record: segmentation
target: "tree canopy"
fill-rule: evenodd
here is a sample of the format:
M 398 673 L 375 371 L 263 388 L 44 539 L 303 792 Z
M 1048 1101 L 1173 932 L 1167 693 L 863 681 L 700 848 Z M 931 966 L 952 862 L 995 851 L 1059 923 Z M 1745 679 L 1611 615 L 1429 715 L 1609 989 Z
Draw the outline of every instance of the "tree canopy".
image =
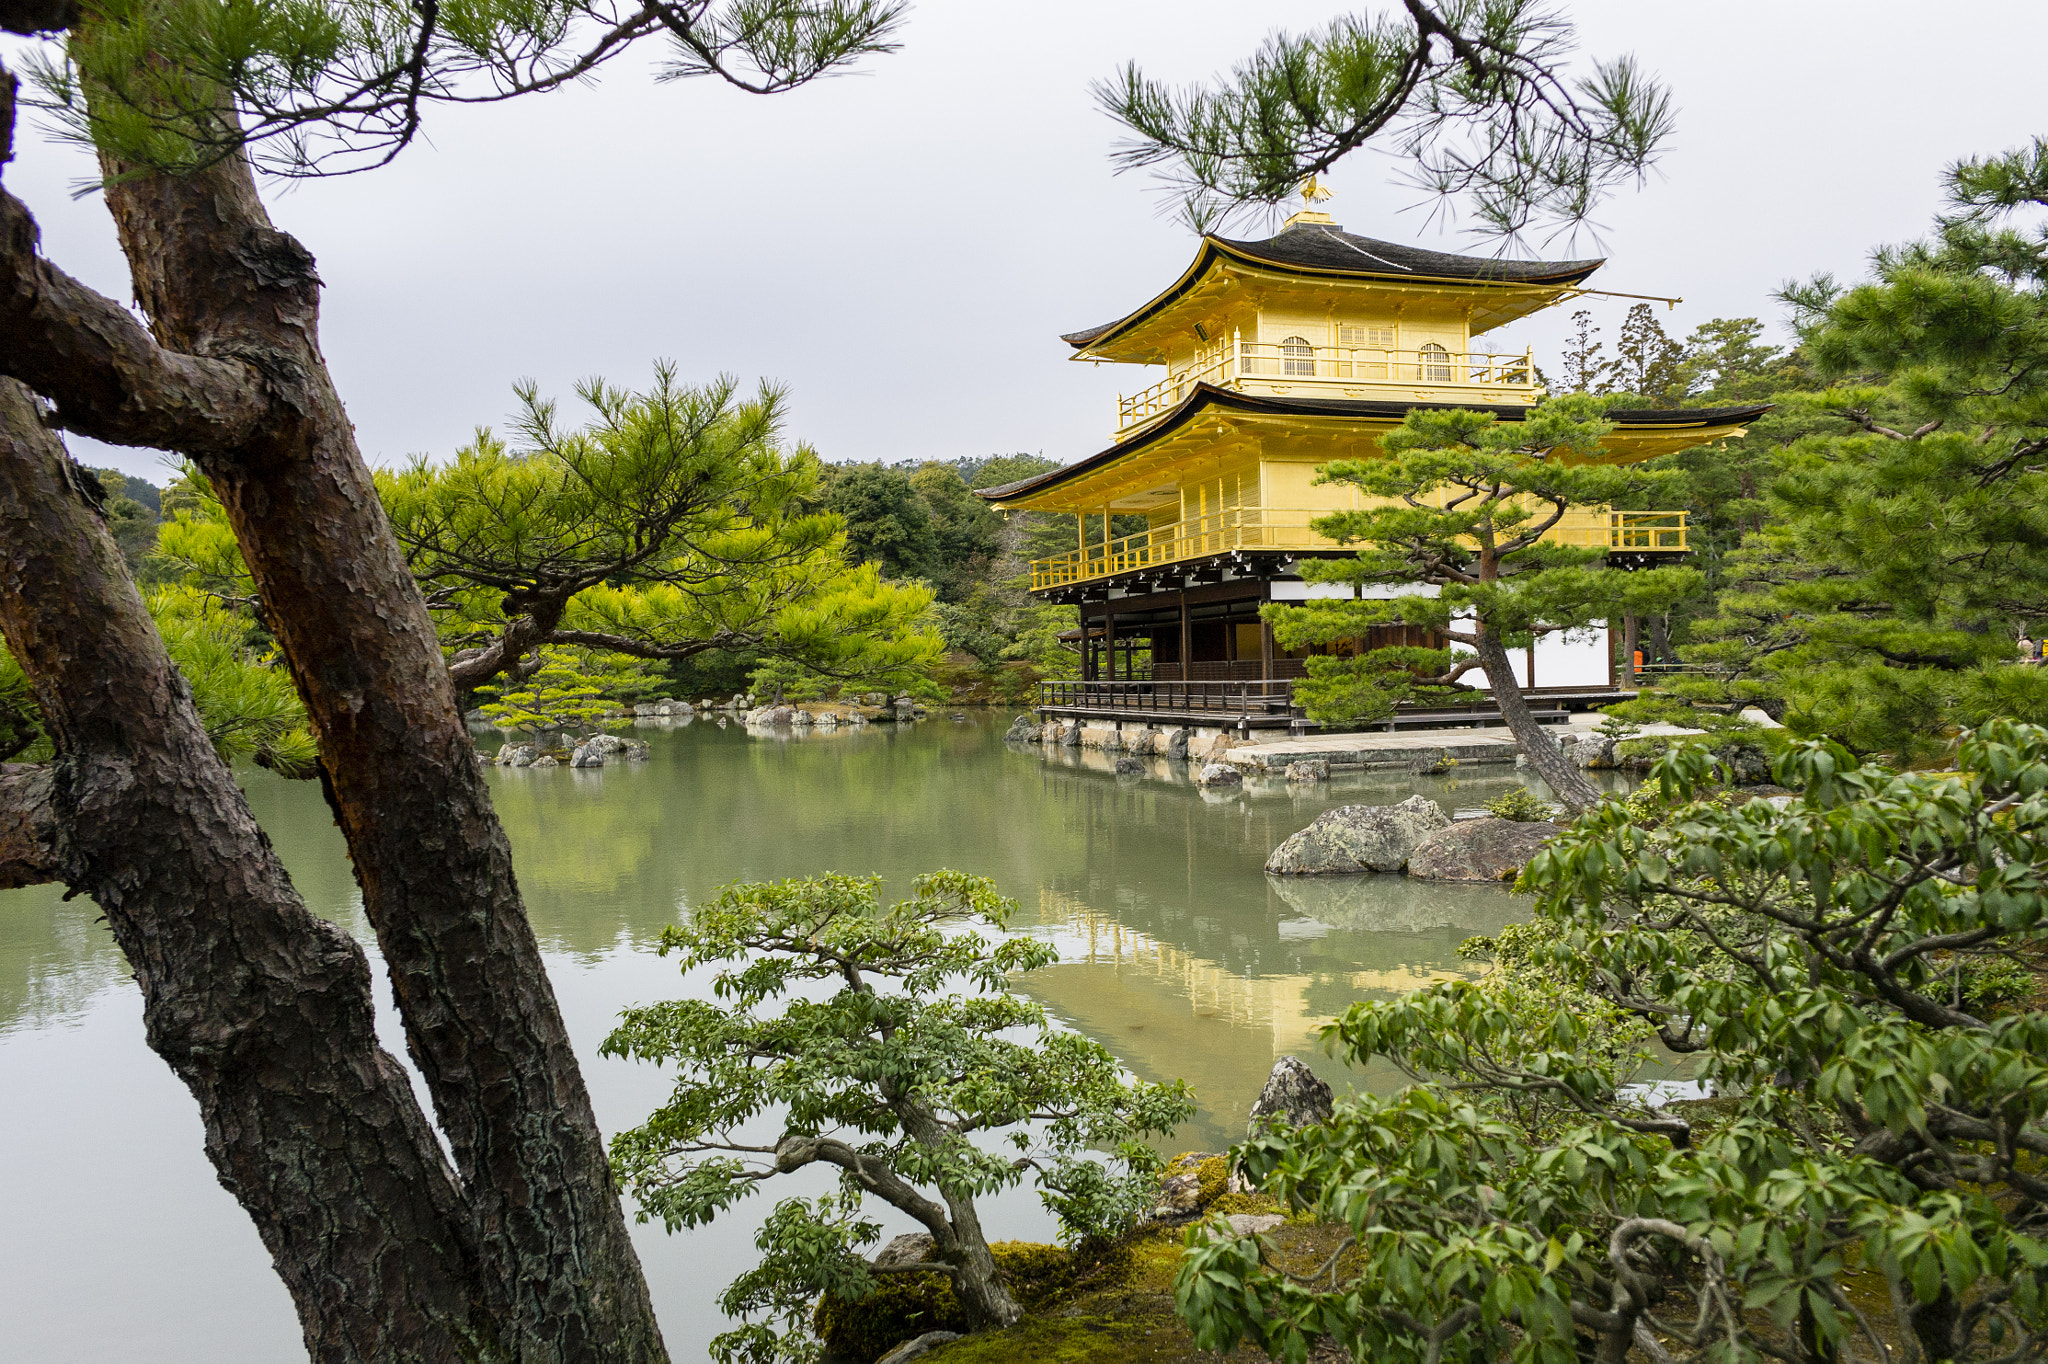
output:
M 2048 1020 L 2015 956 L 2040 950 L 2048 916 L 2048 731 L 1999 721 L 1964 740 L 1955 773 L 1892 775 L 1824 742 L 1795 745 L 1778 758 L 1776 778 L 1799 793 L 1788 804 L 1730 799 L 1721 772 L 1697 749 L 1670 754 L 1635 800 L 1606 802 L 1534 859 L 1522 881 L 1536 896 L 1536 922 L 1480 945 L 1496 962 L 1481 981 L 1438 984 L 1396 1001 L 1355 1003 L 1323 1031 L 1328 1046 L 1355 1065 L 1384 1057 L 1418 1082 L 1393 1094 L 1352 1094 L 1327 1125 L 1257 1135 L 1236 1153 L 1259 1185 L 1348 1228 L 1352 1237 L 1315 1273 L 1271 1263 L 1256 1240 L 1213 1233 L 1182 1267 L 1178 1297 L 1205 1348 L 1225 1349 L 1246 1336 L 1284 1360 L 1302 1361 L 1312 1335 L 1327 1333 L 1361 1360 L 1406 1361 L 1650 1359 L 1994 1361 L 2037 1358 L 2048 1329 L 2048 1246 L 2041 1223 L 2048 1138 Z M 1690 1061 L 1689 1079 L 1714 1100 L 1680 1108 L 1659 1097 L 1651 1039 Z
M 662 935 L 661 954 L 678 953 L 683 970 L 716 965 L 713 997 L 627 1009 L 604 1052 L 676 1067 L 674 1093 L 644 1124 L 613 1138 L 613 1164 L 642 1211 L 674 1229 L 705 1224 L 769 1180 L 818 1164 L 839 1171 L 839 1196 L 779 1203 L 759 1239 L 764 1262 L 732 1283 L 721 1304 L 731 1317 L 767 1316 L 720 1337 L 714 1348 L 721 1360 L 801 1359 L 814 1351 L 808 1324 L 820 1293 L 858 1304 L 886 1273 L 944 1274 L 977 1325 L 1010 1326 L 1021 1312 L 997 1273 L 974 1201 L 1036 1174 L 1044 1198 L 1074 1239 L 1121 1235 L 1149 1205 L 1159 1158 L 1143 1141 L 1183 1122 L 1194 1108 L 1186 1085 L 1134 1081 L 1097 1041 L 1053 1026 L 1042 1007 L 1007 991 L 1010 975 L 1047 966 L 1057 955 L 1045 941 L 1023 935 L 990 940 L 967 926 L 977 921 L 1001 932 L 1016 907 L 983 878 L 938 871 L 916 879 L 907 898 L 884 908 L 878 878 L 843 876 L 732 887 Z M 860 1211 L 870 1194 L 916 1220 L 934 1239 L 932 1259 L 885 1271 L 858 1253 L 881 1233 Z M 1105 1149 L 1118 1175 L 1084 1153 Z
M 1314 529 L 1341 544 L 1363 544 L 1355 559 L 1303 563 L 1303 578 L 1358 587 L 1423 585 L 1437 591 L 1263 607 L 1278 640 L 1291 649 L 1366 637 L 1373 626 L 1399 624 L 1424 627 L 1463 649 L 1375 648 L 1355 657 L 1311 656 L 1297 692 L 1312 718 L 1334 720 L 1382 716 L 1419 685 L 1448 688 L 1472 670 L 1483 670 L 1491 693 L 1537 771 L 1570 806 L 1584 807 L 1598 796 L 1526 710 L 1506 649 L 1526 646 L 1541 632 L 1589 628 L 1632 603 L 1681 597 L 1696 589 L 1696 575 L 1683 568 L 1624 573 L 1606 566 L 1607 548 L 1565 546 L 1542 538 L 1573 508 L 1602 507 L 1641 495 L 1659 479 L 1639 470 L 1591 461 L 1608 426 L 1591 398 L 1573 397 L 1538 403 L 1520 423 L 1505 423 L 1482 411 L 1417 409 L 1381 440 L 1381 457 L 1322 465 L 1318 481 L 1351 483 L 1381 505 L 1319 517 Z
M 883 582 L 872 567 L 850 566 L 841 518 L 811 509 L 821 467 L 809 448 L 784 449 L 779 438 L 783 395 L 769 386 L 742 402 L 729 378 L 692 389 L 662 364 L 648 390 L 634 394 L 593 379 L 578 389 L 595 416 L 585 427 L 564 427 L 555 404 L 522 384 L 513 447 L 486 429 L 445 464 L 419 459 L 403 470 L 378 473 L 376 485 L 415 579 L 427 597 L 459 687 L 479 688 L 510 672 L 516 682 L 549 650 L 559 669 L 578 651 L 593 657 L 665 664 L 717 649 L 786 660 L 812 673 L 852 684 L 894 689 L 928 673 L 939 642 L 919 624 L 932 596 L 918 584 Z M 233 602 L 257 606 L 254 589 L 217 502 L 203 499 L 162 528 L 162 549 L 193 582 Z
M 1717 614 L 1696 624 L 1689 657 L 1716 670 L 1702 694 L 1771 698 L 1795 731 L 1832 736 L 1858 750 L 1910 761 L 1947 747 L 1955 729 L 1995 715 L 2048 719 L 2048 674 L 2010 667 L 2016 634 L 2048 625 L 2048 488 L 2039 458 L 2048 448 L 2048 239 L 2010 224 L 2015 207 L 2048 203 L 2039 146 L 1951 168 L 1952 207 L 1930 239 L 1876 253 L 1873 279 L 1848 289 L 1824 277 L 1790 290 L 1806 357 L 1833 385 L 1785 404 L 1801 433 L 1785 447 L 1762 496 L 1768 512 L 1733 559 Z

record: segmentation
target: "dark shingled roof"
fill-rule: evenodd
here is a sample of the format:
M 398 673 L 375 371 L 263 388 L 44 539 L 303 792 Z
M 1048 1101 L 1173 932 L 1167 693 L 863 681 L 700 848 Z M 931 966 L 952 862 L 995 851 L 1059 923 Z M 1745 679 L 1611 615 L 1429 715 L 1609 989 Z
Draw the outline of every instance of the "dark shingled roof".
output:
M 1604 263 L 1603 259 L 1556 262 L 1536 262 L 1458 255 L 1426 250 L 1344 232 L 1334 225 L 1297 223 L 1261 242 L 1205 237 L 1196 265 L 1203 265 L 1209 252 L 1222 252 L 1254 263 L 1362 277 L 1472 280 L 1476 282 L 1521 283 L 1570 285 L 1581 282 Z M 1169 299 L 1161 297 L 1137 312 L 1096 327 L 1061 337 L 1073 347 L 1083 348 Z M 1182 284 L 1191 284 L 1201 271 L 1191 268 Z
M 1299 399 L 1240 393 L 1200 382 L 1176 409 L 1139 436 L 1055 470 L 1004 485 L 974 491 L 989 502 L 1053 486 L 1132 453 L 1174 431 L 1210 407 L 1269 415 L 1325 415 L 1401 419 L 1412 410 L 1468 410 L 1489 412 L 1502 421 L 1522 421 L 1528 410 L 1526 406 L 1473 403 L 1430 403 L 1357 400 Z M 1636 430 L 1697 425 L 1720 425 L 1753 420 L 1774 408 L 1774 403 L 1731 407 L 1667 410 L 1610 410 L 1605 417 L 1624 429 Z

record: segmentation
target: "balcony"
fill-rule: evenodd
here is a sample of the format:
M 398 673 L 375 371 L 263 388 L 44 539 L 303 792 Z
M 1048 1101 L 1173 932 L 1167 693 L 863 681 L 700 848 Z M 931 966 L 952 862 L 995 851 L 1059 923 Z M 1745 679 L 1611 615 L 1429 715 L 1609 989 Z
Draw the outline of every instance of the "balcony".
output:
M 1531 353 L 1503 354 L 1452 351 L 1432 346 L 1411 350 L 1281 343 L 1227 342 L 1197 356 L 1193 364 L 1134 395 L 1119 398 L 1118 439 L 1132 435 L 1185 400 L 1197 382 L 1255 394 L 1345 400 L 1534 403 L 1538 395 Z
M 1311 529 L 1311 522 L 1331 514 L 1330 509 L 1288 509 L 1258 508 L 1228 511 L 1185 520 L 1053 558 L 1031 561 L 1031 591 L 1047 590 L 1234 551 L 1342 551 L 1345 547 Z M 1571 511 L 1543 537 L 1548 542 L 1582 548 L 1605 548 L 1611 552 L 1677 554 L 1687 552 L 1688 513 L 1681 511 L 1586 511 Z

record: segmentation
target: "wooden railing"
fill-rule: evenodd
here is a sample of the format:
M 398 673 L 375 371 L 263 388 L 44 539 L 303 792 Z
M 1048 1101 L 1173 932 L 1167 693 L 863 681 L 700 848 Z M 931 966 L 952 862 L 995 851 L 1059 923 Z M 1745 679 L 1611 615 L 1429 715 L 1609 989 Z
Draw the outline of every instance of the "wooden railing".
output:
M 1228 681 L 1061 681 L 1040 683 L 1040 707 L 1144 713 L 1211 714 L 1235 717 L 1282 716 L 1292 714 L 1292 680 L 1236 680 Z
M 1192 518 L 1031 563 L 1031 590 L 1045 590 L 1143 569 L 1240 550 L 1325 550 L 1343 547 L 1313 530 L 1312 523 L 1331 514 L 1330 509 L 1242 508 Z M 1544 538 L 1554 543 L 1613 551 L 1679 553 L 1687 551 L 1687 512 L 1586 510 L 1569 512 Z
M 1316 396 L 1344 398 L 1343 388 L 1387 385 L 1412 390 L 1415 385 L 1483 386 L 1497 391 L 1492 396 L 1534 399 L 1535 379 L 1531 352 L 1516 354 L 1452 351 L 1440 348 L 1401 349 L 1226 341 L 1196 355 L 1192 363 L 1136 394 L 1119 398 L 1119 435 L 1130 432 L 1184 402 L 1196 383 L 1206 382 L 1219 387 L 1265 391 L 1291 391 L 1291 384 L 1306 384 L 1331 389 Z M 1362 390 L 1356 397 L 1376 396 Z

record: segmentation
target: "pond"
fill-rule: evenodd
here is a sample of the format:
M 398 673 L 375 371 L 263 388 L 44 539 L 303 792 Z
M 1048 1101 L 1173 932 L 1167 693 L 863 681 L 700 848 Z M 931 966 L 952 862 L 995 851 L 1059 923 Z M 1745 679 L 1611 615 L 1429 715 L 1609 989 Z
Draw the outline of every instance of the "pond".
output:
M 1346 1073 L 1315 1051 L 1314 1029 L 1353 1000 L 1393 995 L 1462 972 L 1457 943 L 1521 917 L 1522 906 L 1500 888 L 1432 886 L 1393 876 L 1282 884 L 1261 871 L 1270 848 L 1332 804 L 1393 802 L 1418 789 L 1450 808 L 1474 805 L 1519 781 L 1506 767 L 1456 777 L 1348 776 L 1305 788 L 1260 781 L 1222 795 L 1193 788 L 1179 763 L 1120 778 L 1102 753 L 1005 747 L 1007 712 L 766 738 L 706 723 L 640 727 L 654 748 L 649 762 L 594 770 L 493 769 L 490 778 L 531 916 L 606 1132 L 637 1123 L 666 1093 L 663 1073 L 595 1055 L 621 1006 L 684 994 L 685 982 L 648 948 L 662 928 L 730 882 L 842 871 L 879 874 L 898 890 L 917 872 L 947 866 L 990 876 L 1022 906 L 1018 926 L 1056 942 L 1062 963 L 1018 982 L 1062 1020 L 1100 1040 L 1141 1077 L 1191 1081 L 1202 1108 L 1172 1147 L 1218 1149 L 1242 1135 L 1246 1111 L 1277 1055 L 1296 1052 L 1334 1082 L 1385 1086 L 1394 1076 Z M 143 1043 L 139 996 L 93 905 L 46 887 L 0 893 L 0 1148 L 11 1187 L 0 1251 L 0 1305 L 9 1357 L 52 1362 L 144 1358 L 163 1364 L 304 1358 L 293 1310 L 249 1221 L 212 1177 L 193 1100 Z M 752 1227 L 773 1199 L 754 1198 L 714 1227 L 672 1236 L 648 1226 L 635 1232 L 673 1357 L 693 1361 L 724 1324 L 714 1308 L 718 1292 L 752 1253 Z M 373 946 L 341 843 L 315 785 L 249 772 L 249 799 L 308 903 Z M 991 1235 L 1051 1239 L 1051 1222 L 1027 1191 L 991 1210 Z M 380 1019 L 387 1047 L 405 1053 L 386 998 Z

